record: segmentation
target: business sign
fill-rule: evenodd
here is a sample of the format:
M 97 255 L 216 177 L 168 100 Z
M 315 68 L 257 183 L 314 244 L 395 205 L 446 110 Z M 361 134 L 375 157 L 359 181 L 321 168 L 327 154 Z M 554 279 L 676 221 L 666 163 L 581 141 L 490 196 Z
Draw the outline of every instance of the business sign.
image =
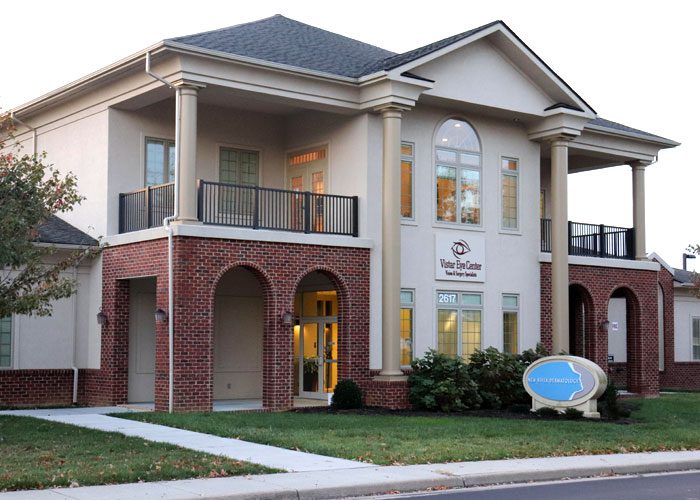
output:
M 577 407 L 601 396 L 607 385 L 607 377 L 603 371 L 598 365 L 587 359 L 574 356 L 549 356 L 536 361 L 527 368 L 523 376 L 523 383 L 526 390 L 541 406 L 547 406 L 558 408 Z
M 436 234 L 435 241 L 435 280 L 443 280 L 469 282 L 485 282 L 485 239 L 483 234 L 466 234 L 464 232 L 451 231 L 447 233 Z

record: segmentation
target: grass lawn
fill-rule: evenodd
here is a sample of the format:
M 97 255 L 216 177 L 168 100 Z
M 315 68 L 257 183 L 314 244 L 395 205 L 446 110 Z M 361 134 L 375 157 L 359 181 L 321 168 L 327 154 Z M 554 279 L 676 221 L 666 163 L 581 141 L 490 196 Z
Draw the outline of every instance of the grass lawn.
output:
M 297 413 L 246 413 L 158 414 L 154 413 L 120 414 L 120 417 L 156 423 L 228 437 L 327 455 L 381 464 L 407 464 L 494 459 L 688 449 L 700 448 L 700 394 L 674 394 L 655 399 L 634 401 L 638 408 L 631 416 L 638 422 L 625 425 L 621 424 L 586 421 L 516 419 L 457 416 L 409 416 Z
M 189 450 L 166 444 L 149 442 L 142 439 L 88 429 L 26 417 L 0 416 L 0 491 L 83 485 L 110 484 L 132 482 L 252 474 L 272 471 L 265 467 Z

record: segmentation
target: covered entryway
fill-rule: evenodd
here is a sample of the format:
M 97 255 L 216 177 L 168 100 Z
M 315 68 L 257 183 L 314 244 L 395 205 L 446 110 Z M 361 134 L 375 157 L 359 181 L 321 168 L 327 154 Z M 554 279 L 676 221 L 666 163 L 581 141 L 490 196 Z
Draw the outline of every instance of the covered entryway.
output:
M 128 403 L 146 403 L 154 401 L 155 385 L 155 321 L 156 299 L 156 277 L 129 280 L 129 312 L 128 365 Z
M 262 400 L 263 370 L 264 300 L 262 287 L 257 277 L 245 267 L 236 267 L 225 273 L 218 283 L 215 294 L 213 353 L 213 400 Z
M 589 291 L 583 286 L 579 284 L 572 284 L 569 288 L 569 348 L 572 355 L 583 357 L 598 362 L 595 351 L 596 341 L 595 317 L 592 297 Z
M 339 331 L 338 326 L 338 295 L 332 282 L 321 272 L 312 272 L 301 281 L 295 295 L 294 318 L 294 330 L 293 395 L 300 398 L 328 400 L 333 391 L 338 380 Z

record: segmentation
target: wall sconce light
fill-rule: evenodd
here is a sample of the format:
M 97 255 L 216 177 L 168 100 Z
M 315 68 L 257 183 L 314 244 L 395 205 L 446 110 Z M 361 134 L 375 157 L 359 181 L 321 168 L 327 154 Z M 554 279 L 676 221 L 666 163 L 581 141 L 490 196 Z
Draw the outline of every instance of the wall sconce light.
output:
M 607 331 L 610 325 L 610 322 L 607 318 L 600 323 L 600 327 L 601 331 Z
M 154 313 L 155 317 L 155 321 L 159 323 L 165 322 L 167 318 L 167 314 L 166 313 L 163 309 L 159 308 L 157 308 Z
M 286 311 L 280 315 L 280 319 L 282 323 L 286 326 L 290 326 L 292 325 L 293 317 L 292 313 L 290 311 Z
M 97 321 L 98 325 L 103 326 L 107 325 L 108 321 L 108 319 L 107 315 L 103 312 L 101 308 L 100 309 L 96 316 Z

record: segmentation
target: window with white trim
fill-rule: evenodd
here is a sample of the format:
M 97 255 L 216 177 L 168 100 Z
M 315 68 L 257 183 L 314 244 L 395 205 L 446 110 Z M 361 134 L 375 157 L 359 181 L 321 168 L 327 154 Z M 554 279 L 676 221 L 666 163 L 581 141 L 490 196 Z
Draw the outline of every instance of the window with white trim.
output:
M 153 138 L 146 138 L 145 159 L 145 186 L 152 186 L 173 182 L 175 173 L 175 143 L 169 140 Z
M 414 144 L 402 141 L 401 148 L 401 217 L 407 219 L 414 219 L 414 175 L 413 171 L 414 163 Z
M 693 361 L 700 361 L 700 317 L 692 317 L 692 351 L 691 356 Z
M 501 228 L 507 230 L 517 230 L 519 227 L 518 207 L 519 203 L 518 197 L 519 187 L 519 160 L 511 158 L 501 158 Z
M 519 296 L 515 294 L 503 294 L 502 299 L 503 321 L 503 352 L 514 354 L 518 354 L 518 334 L 519 324 L 518 320 L 519 312 Z
M 435 141 L 436 181 L 436 220 L 440 222 L 457 223 L 477 226 L 481 225 L 481 152 L 479 140 L 473 128 L 466 121 L 455 119 L 448 119 L 438 130 Z
M 400 315 L 400 343 L 401 365 L 406 366 L 410 365 L 413 359 L 414 318 L 414 291 L 405 289 L 400 291 L 400 300 L 401 304 Z
M 483 298 L 481 293 L 437 291 L 437 324 L 438 352 L 453 356 L 459 356 L 468 361 L 471 355 L 477 350 L 481 348 Z
M 12 365 L 12 316 L 7 316 L 9 317 L 0 318 L 0 368 L 10 368 Z

